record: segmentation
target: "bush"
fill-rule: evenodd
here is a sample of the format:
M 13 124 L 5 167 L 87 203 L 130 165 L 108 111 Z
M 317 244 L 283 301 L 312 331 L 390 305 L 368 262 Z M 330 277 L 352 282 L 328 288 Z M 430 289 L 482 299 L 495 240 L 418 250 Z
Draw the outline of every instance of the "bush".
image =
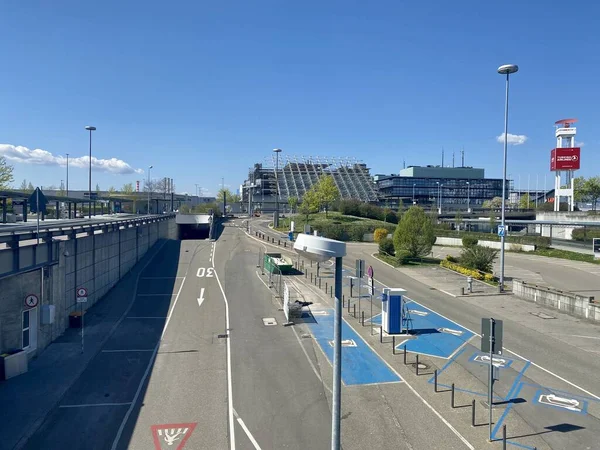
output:
M 447 261 L 453 263 L 459 263 L 458 258 L 455 257 L 450 255 L 447 255 L 445 259 Z
M 462 252 L 459 260 L 461 265 L 469 269 L 471 269 L 486 272 L 492 272 L 493 268 L 493 264 L 498 254 L 498 250 L 481 246 L 476 245 L 469 247 L 465 247 Z
M 337 209 L 341 214 L 345 215 L 360 216 L 359 208 L 362 202 L 352 199 L 347 200 L 340 200 Z
M 578 241 L 585 242 L 583 241 L 591 242 L 593 238 L 600 238 L 600 229 L 596 228 L 577 228 L 572 231 L 572 239 Z
M 393 256 L 395 253 L 394 245 L 393 244 L 393 240 L 390 238 L 385 237 L 379 241 L 379 252 L 384 254 L 388 254 Z
M 411 260 L 412 258 L 410 254 L 406 251 L 401 251 L 397 253 L 396 257 L 397 263 L 400 265 L 404 265 L 408 264 Z
M 433 227 L 430 220 L 421 207 L 413 206 L 404 214 L 402 219 L 397 226 L 393 238 L 397 255 L 402 251 L 406 252 L 412 258 L 425 256 L 429 254 L 435 241 L 435 237 L 433 231 Z
M 374 241 L 378 243 L 384 238 L 387 238 L 387 236 L 389 233 L 387 229 L 385 228 L 378 228 L 374 230 Z
M 463 247 L 468 248 L 474 246 L 478 244 L 478 239 L 474 237 L 470 236 L 464 236 L 462 239 L 462 243 Z
M 487 282 L 497 282 L 498 278 L 493 275 L 493 274 L 467 268 L 455 263 L 449 261 L 446 259 L 440 262 L 441 266 L 462 274 L 473 278 L 479 280 Z

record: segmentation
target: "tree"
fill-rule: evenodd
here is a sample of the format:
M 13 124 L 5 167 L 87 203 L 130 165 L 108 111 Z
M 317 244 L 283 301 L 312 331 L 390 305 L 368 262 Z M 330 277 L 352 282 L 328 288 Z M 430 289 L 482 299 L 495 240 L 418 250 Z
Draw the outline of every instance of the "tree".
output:
M 403 213 L 404 213 L 405 207 L 404 209 L 404 204 L 402 199 L 399 199 L 398 209 L 397 214 L 399 219 L 401 218 Z
M 522 209 L 531 209 L 534 207 L 534 203 L 533 200 L 532 202 L 528 193 L 527 193 L 522 196 L 521 197 L 519 201 L 519 208 Z
M 490 229 L 490 233 L 494 234 L 496 226 L 497 223 L 496 218 L 494 214 L 491 214 L 489 219 Z
M 485 208 L 500 208 L 502 205 L 502 198 L 500 197 L 495 197 L 491 200 L 487 200 L 483 202 L 482 207 Z
M 100 193 L 100 187 L 98 183 L 97 182 L 95 189 L 96 192 Z
M 403 253 L 412 258 L 421 257 L 428 255 L 435 241 L 435 237 L 432 223 L 425 213 L 423 209 L 417 206 L 412 206 L 404 214 L 395 230 L 393 238 L 396 256 Z
M 576 202 L 585 202 L 586 200 L 585 184 L 586 180 L 585 177 L 581 176 L 573 179 L 574 193 L 574 198 Z
M 31 182 L 29 182 L 27 186 L 27 191 L 32 192 L 36 189 L 35 188 Z
M 127 194 L 131 194 L 134 192 L 134 188 L 132 183 L 126 183 L 128 184 L 124 184 L 121 189 L 121 193 Z
M 315 213 L 319 211 L 320 200 L 316 191 L 315 185 L 304 194 L 302 202 L 300 204 L 298 209 L 300 213 L 306 216 L 306 221 L 308 224 L 310 214 Z
M 117 190 L 113 187 L 115 186 L 110 186 L 108 190 L 108 196 L 111 197 L 115 195 L 116 191 Z
M 292 213 L 295 212 L 299 201 L 297 197 L 289 197 L 288 200 L 288 204 L 290 207 Z
M 234 194 L 227 188 L 222 188 L 218 191 L 216 199 L 218 204 L 222 204 L 224 199 L 224 196 L 226 196 L 226 200 L 228 204 L 235 203 L 239 203 L 241 200 L 239 195 L 238 194 Z
M 21 184 L 19 188 L 20 191 L 26 192 L 28 188 L 27 181 L 28 180 L 24 179 Z
M 391 212 L 391 208 L 386 205 L 383 209 L 384 223 L 388 222 L 387 221 L 388 216 Z
M 8 189 L 10 183 L 14 181 L 13 175 L 13 171 L 14 167 L 8 164 L 5 157 L 0 157 L 0 189 Z
M 600 177 L 591 177 L 585 181 L 584 186 L 584 190 L 587 200 L 592 203 L 592 210 L 596 212 L 596 207 L 597 203 L 600 198 Z
M 340 192 L 335 183 L 334 177 L 330 175 L 326 175 L 321 177 L 316 185 L 316 191 L 319 201 L 319 206 L 324 206 L 326 215 L 327 218 L 329 208 L 331 204 L 337 200 L 340 196 Z

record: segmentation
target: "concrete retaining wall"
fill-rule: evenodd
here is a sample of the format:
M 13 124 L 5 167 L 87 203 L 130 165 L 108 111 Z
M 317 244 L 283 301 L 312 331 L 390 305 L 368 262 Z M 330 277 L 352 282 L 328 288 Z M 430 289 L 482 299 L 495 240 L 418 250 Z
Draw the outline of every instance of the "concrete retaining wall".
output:
M 88 292 L 88 302 L 84 305 L 85 309 L 89 308 L 101 299 L 133 267 L 159 239 L 177 239 L 177 226 L 174 219 L 111 231 L 107 229 L 92 235 L 80 234 L 58 244 L 59 259 L 57 264 L 0 279 L 0 353 L 22 347 L 22 314 L 27 308 L 24 303 L 25 295 L 34 294 L 39 297 L 38 314 L 38 328 L 37 349 L 30 351 L 30 358 L 37 354 L 64 332 L 68 325 L 68 315 L 81 307 L 76 302 L 76 288 L 85 287 Z M 55 320 L 53 324 L 42 325 L 40 321 L 41 313 L 41 305 L 55 305 Z M 6 252 L 12 253 L 11 249 L 0 251 L 0 255 Z M 46 273 L 42 280 L 42 272 Z
M 600 303 L 591 302 L 594 297 L 588 297 L 580 296 L 575 294 L 526 283 L 520 280 L 513 280 L 513 293 L 519 297 L 574 316 L 585 318 L 589 320 L 600 322 Z
M 437 237 L 436 240 L 435 245 L 446 246 L 457 246 L 462 247 L 462 238 Z M 524 251 L 529 252 L 536 250 L 534 245 L 511 243 L 505 242 L 505 250 L 516 251 Z M 501 242 L 497 241 L 485 241 L 479 240 L 478 245 L 491 248 L 500 249 L 501 247 Z

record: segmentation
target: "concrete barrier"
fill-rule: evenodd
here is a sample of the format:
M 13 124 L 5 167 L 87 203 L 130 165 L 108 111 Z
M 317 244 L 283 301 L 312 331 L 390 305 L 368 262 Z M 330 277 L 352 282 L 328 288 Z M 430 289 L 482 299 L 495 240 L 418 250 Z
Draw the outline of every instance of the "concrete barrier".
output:
M 462 247 L 462 238 L 437 237 L 434 245 L 447 246 L 455 246 Z M 535 245 L 523 244 L 511 243 L 505 242 L 505 249 L 511 251 L 523 251 L 530 252 L 535 250 Z M 485 241 L 479 240 L 478 245 L 491 248 L 497 249 L 501 249 L 501 242 L 497 241 Z
M 555 309 L 574 316 L 585 318 L 592 321 L 600 322 L 600 302 L 596 303 L 594 297 L 589 297 L 577 295 L 573 293 L 567 292 L 527 283 L 520 280 L 513 280 L 513 293 L 520 298 L 540 304 L 549 308 Z

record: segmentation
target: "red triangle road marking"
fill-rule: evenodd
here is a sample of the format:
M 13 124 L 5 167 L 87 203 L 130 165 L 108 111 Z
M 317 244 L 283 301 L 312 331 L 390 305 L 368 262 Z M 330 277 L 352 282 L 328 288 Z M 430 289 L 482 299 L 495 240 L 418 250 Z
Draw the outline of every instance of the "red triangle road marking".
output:
M 198 423 L 179 423 L 175 424 L 170 424 L 152 425 L 151 429 L 155 446 L 155 450 L 182 450 L 184 447 L 186 442 L 193 432 L 197 424 Z

